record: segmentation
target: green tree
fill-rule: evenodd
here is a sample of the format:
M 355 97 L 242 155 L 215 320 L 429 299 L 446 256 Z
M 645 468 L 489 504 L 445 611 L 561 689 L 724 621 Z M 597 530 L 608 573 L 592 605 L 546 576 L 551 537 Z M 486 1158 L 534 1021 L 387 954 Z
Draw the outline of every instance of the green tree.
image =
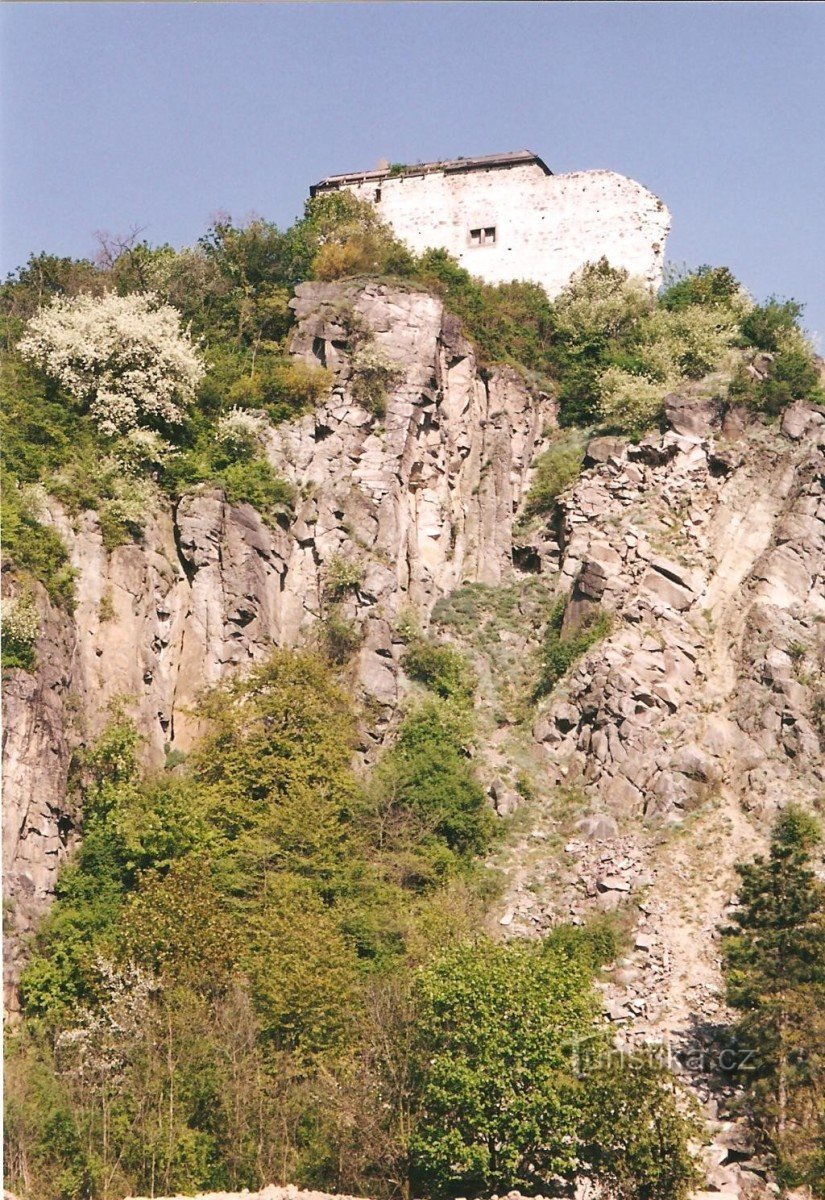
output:
M 455 949 L 421 972 L 417 981 L 422 1082 L 416 1128 L 411 1141 L 413 1182 L 436 1195 L 475 1195 L 514 1188 L 546 1192 L 555 1176 L 571 1177 L 576 1169 L 581 1090 L 575 1071 L 574 1045 L 591 1036 L 595 1005 L 587 969 L 573 959 L 523 943 L 504 946 L 482 942 Z
M 701 1124 L 695 1117 L 686 1116 L 687 1098 L 672 1076 L 652 1054 L 638 1053 L 628 1056 L 608 1055 L 605 1062 L 584 1075 L 583 1119 L 579 1137 L 579 1155 L 583 1173 L 595 1177 L 616 1200 L 683 1200 L 699 1181 L 697 1169 L 688 1146 L 691 1135 L 701 1136 Z
M 813 817 L 790 805 L 776 822 L 768 855 L 737 867 L 740 880 L 737 909 L 723 939 L 729 1003 L 741 1013 L 737 1030 L 739 1041 L 750 1052 L 752 1069 L 746 1077 L 750 1103 L 756 1120 L 788 1180 L 814 1180 L 816 1151 L 822 1132 L 822 1106 L 825 1093 L 825 1019 L 825 886 L 814 870 L 814 858 L 821 836 Z

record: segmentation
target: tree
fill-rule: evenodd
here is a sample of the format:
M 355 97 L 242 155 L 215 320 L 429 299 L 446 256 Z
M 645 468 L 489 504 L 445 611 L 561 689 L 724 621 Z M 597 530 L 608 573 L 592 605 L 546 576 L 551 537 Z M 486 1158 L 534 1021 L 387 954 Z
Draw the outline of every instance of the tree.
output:
M 673 1078 L 653 1054 L 637 1053 L 629 1056 L 609 1055 L 606 1062 L 585 1075 L 584 1117 L 580 1134 L 579 1155 L 583 1172 L 596 1178 L 616 1200 L 681 1200 L 698 1181 L 696 1168 L 687 1143 L 692 1132 L 700 1135 L 700 1124 L 685 1116 L 686 1099 Z
M 591 1037 L 595 1008 L 588 970 L 572 958 L 522 943 L 503 946 L 484 941 L 450 951 L 419 975 L 417 985 L 421 1084 L 416 1129 L 411 1141 L 413 1183 L 426 1185 L 433 1194 L 472 1194 L 516 1188 L 545 1191 L 555 1175 L 571 1177 L 575 1170 L 580 1094 L 572 1046 Z
M 813 859 L 821 836 L 815 820 L 803 811 L 790 805 L 777 820 L 768 855 L 737 867 L 741 882 L 733 925 L 725 930 L 724 951 L 727 974 L 728 1001 L 741 1013 L 737 1033 L 743 1048 L 751 1051 L 748 1090 L 752 1112 L 788 1180 L 814 1181 L 825 1091 L 825 886 L 813 870 Z M 820 1165 L 819 1194 L 824 1194 Z
M 184 405 L 191 401 L 204 371 L 198 352 L 180 328 L 179 313 L 149 293 L 120 296 L 110 293 L 97 297 L 85 293 L 72 298 L 57 297 L 30 320 L 18 351 L 66 388 L 78 405 L 88 409 L 103 433 L 120 434 L 143 424 L 180 424 Z

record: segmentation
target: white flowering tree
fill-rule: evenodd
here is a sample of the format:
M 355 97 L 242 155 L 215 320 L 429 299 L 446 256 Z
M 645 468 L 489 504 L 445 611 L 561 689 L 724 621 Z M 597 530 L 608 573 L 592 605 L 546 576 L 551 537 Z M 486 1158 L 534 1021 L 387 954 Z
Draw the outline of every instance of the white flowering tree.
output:
M 124 297 L 111 293 L 98 297 L 86 294 L 70 298 L 58 297 L 31 319 L 19 346 L 20 352 L 61 383 L 81 406 L 87 407 L 103 432 L 114 435 L 157 422 L 176 424 L 182 420 L 184 406 L 191 400 L 204 373 L 202 361 L 188 334 L 181 330 L 179 312 L 152 293 L 136 293 Z

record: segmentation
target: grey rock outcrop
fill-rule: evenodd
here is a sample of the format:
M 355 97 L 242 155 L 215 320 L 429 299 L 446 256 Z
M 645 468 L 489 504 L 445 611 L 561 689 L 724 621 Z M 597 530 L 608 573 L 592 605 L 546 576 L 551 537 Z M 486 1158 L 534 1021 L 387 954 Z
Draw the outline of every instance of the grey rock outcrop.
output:
M 360 629 L 362 640 L 356 662 L 358 687 L 377 707 L 377 736 L 396 708 L 404 684 L 397 664 L 403 648 L 392 632 L 399 612 L 412 606 L 425 626 L 434 601 L 467 580 L 497 584 L 512 567 L 514 515 L 529 484 L 530 466 L 555 415 L 551 397 L 531 392 L 516 372 L 502 367 L 483 379 L 471 347 L 436 298 L 379 284 L 304 284 L 297 288 L 292 353 L 302 361 L 326 364 L 335 376 L 330 395 L 313 413 L 270 431 L 267 452 L 273 464 L 296 488 L 294 512 L 272 528 L 249 506 L 232 507 L 219 489 L 203 488 L 150 515 L 141 542 L 106 551 L 96 514 L 86 512 L 73 521 L 51 500 L 47 518 L 64 538 L 76 576 L 76 606 L 71 616 L 53 609 L 42 596 L 36 675 L 11 671 L 6 685 L 4 838 L 7 890 L 17 905 L 7 925 L 13 936 L 7 961 L 12 985 L 18 970 L 18 941 L 49 901 L 59 864 L 73 838 L 78 820 L 66 813 L 66 783 L 72 748 L 93 739 L 105 723 L 109 702 L 124 696 L 140 731 L 147 765 L 161 766 L 168 751 L 187 752 L 199 730 L 194 710 L 200 690 L 266 656 L 273 647 L 311 643 L 327 608 L 324 583 L 335 559 L 351 562 L 360 581 L 342 600 L 343 615 Z M 380 419 L 353 400 L 352 327 L 394 367 Z

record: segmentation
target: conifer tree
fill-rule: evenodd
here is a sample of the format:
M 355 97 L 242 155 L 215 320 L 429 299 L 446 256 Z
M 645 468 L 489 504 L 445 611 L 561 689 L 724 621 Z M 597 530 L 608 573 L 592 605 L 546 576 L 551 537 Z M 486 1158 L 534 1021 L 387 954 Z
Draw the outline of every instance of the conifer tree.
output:
M 825 887 L 813 867 L 821 835 L 813 817 L 791 806 L 782 813 L 774 829 L 769 854 L 737 867 L 741 882 L 733 926 L 723 932 L 729 1003 L 741 1012 L 737 1033 L 749 1060 L 748 1090 L 753 1116 L 777 1156 L 780 1171 L 789 1183 L 808 1181 L 816 1188 L 817 1148 L 821 1141 L 825 1096 Z

